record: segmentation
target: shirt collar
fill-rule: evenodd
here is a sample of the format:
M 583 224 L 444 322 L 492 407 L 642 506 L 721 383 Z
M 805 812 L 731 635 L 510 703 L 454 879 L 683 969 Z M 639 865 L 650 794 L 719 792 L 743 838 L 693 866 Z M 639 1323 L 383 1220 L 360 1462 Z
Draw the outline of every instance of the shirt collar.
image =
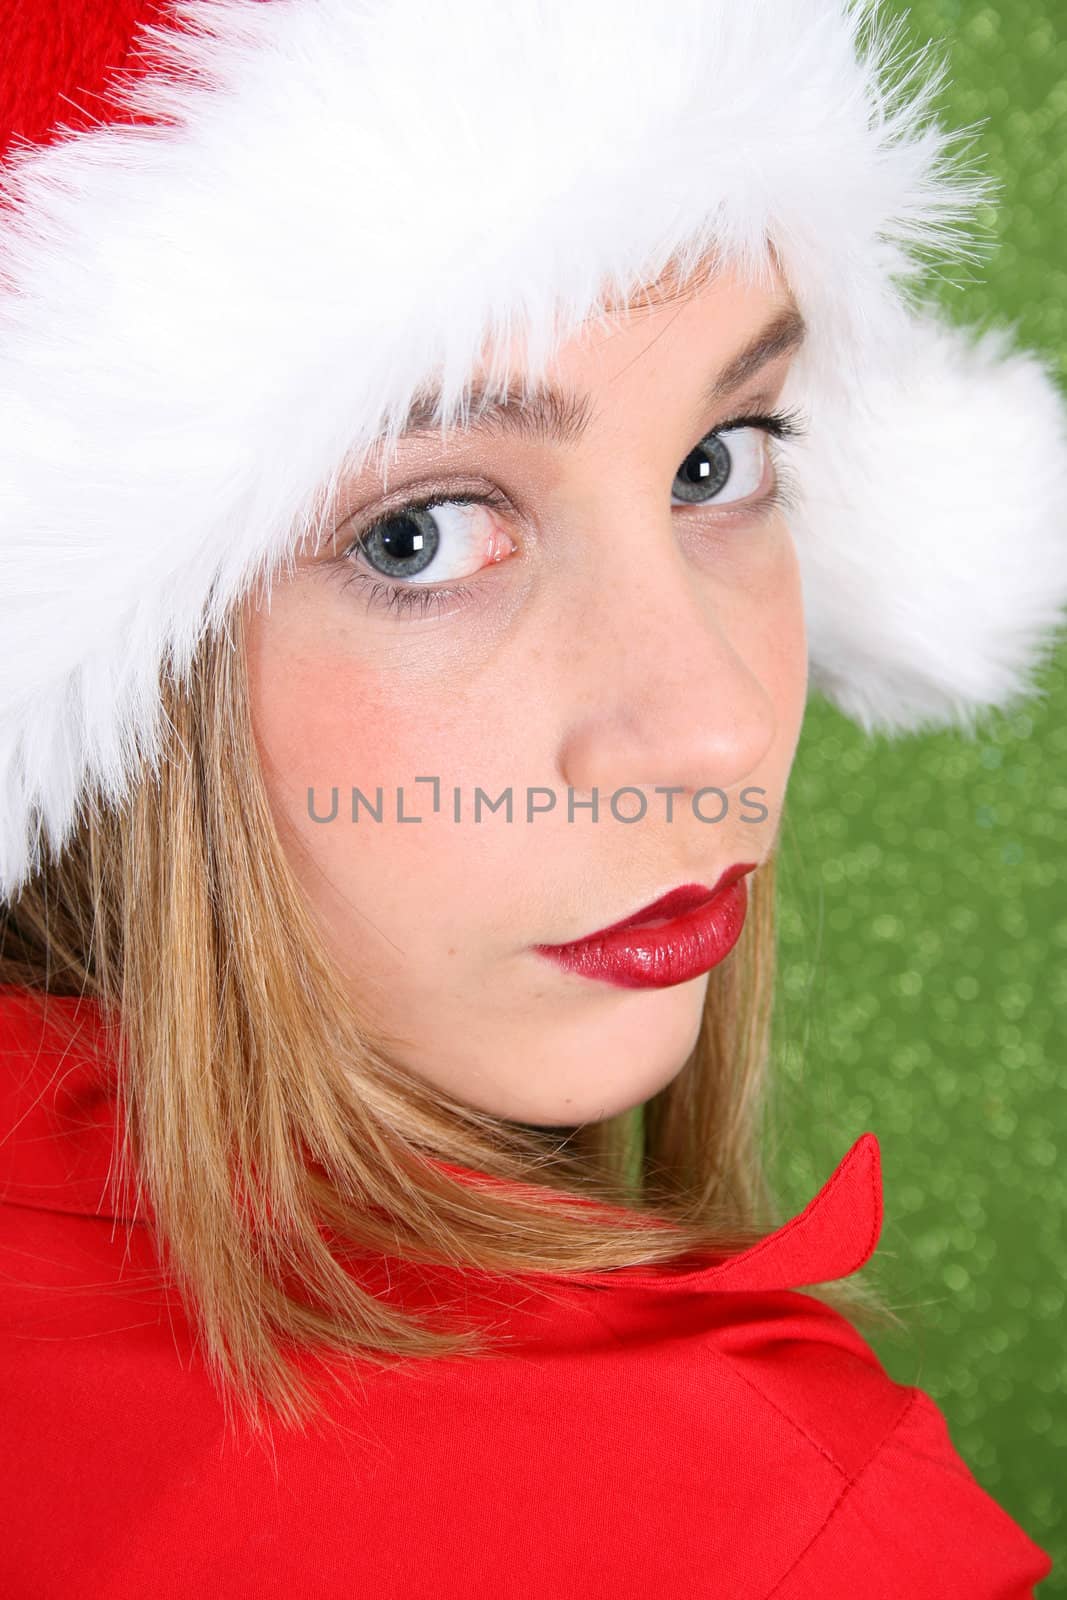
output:
M 100 1014 L 93 1000 L 51 995 L 43 998 L 21 989 L 0 986 L 0 1202 L 136 1223 L 150 1220 L 149 1203 L 116 1180 L 115 1150 L 117 1130 L 116 1080 L 109 1062 Z M 883 1217 L 880 1151 L 875 1135 L 867 1131 L 856 1140 L 823 1186 L 801 1212 L 748 1248 L 727 1258 L 687 1258 L 652 1266 L 564 1274 L 570 1280 L 594 1283 L 625 1282 L 662 1288 L 707 1287 L 731 1291 L 774 1290 L 832 1281 L 853 1274 L 871 1258 L 879 1240 Z M 450 1163 L 439 1163 L 452 1174 L 485 1182 L 498 1181 Z

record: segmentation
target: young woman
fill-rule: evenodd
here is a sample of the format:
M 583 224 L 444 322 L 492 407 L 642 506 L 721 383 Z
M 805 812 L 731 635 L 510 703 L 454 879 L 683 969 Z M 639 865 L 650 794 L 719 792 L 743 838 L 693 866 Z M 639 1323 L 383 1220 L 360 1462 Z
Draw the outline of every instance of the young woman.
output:
M 1065 411 L 1046 370 L 996 329 L 979 338 L 941 322 L 920 293 L 922 271 L 976 254 L 968 223 L 990 188 L 930 112 L 943 69 L 867 4 L 459 0 L 445 9 L 406 0 L 86 0 L 57 27 L 45 5 L 20 6 L 5 45 L 0 287 L 3 503 L 0 710 L 0 1127 L 0 1587 L 7 1596 L 422 1596 L 1023 1597 L 1050 1571 L 1048 1555 L 978 1486 L 928 1395 L 892 1382 L 861 1333 L 892 1317 L 855 1275 L 876 1249 L 882 1214 L 877 1138 L 864 1132 L 805 1210 L 783 1223 L 760 1169 L 760 1106 L 772 996 L 774 855 L 805 702 L 817 689 L 872 731 L 962 723 L 1025 694 L 1067 604 Z

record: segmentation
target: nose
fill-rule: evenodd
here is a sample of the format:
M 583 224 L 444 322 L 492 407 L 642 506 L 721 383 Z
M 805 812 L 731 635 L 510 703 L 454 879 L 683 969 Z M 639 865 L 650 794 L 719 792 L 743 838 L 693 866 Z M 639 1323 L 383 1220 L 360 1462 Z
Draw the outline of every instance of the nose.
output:
M 740 625 L 745 607 L 759 601 L 720 584 L 688 560 L 672 529 L 651 538 L 647 515 L 635 538 L 615 537 L 609 576 L 601 557 L 597 574 L 570 596 L 576 607 L 568 631 L 566 681 L 571 688 L 570 711 L 558 754 L 562 781 L 574 790 L 606 797 L 621 787 L 647 788 L 650 803 L 656 786 L 672 786 L 687 796 L 709 786 L 730 794 L 752 778 L 774 742 L 778 726 L 773 699 L 758 675 L 758 663 L 746 662 Z

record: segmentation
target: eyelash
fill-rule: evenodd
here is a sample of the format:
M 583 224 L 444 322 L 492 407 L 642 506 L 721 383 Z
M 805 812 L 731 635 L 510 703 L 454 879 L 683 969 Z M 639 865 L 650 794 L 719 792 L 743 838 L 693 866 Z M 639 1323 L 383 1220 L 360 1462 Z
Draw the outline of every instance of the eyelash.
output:
M 383 579 L 373 579 L 361 571 L 344 571 L 375 523 L 414 510 L 428 510 L 440 505 L 484 505 L 498 510 L 507 508 L 507 498 L 498 490 L 470 493 L 442 490 L 406 500 L 370 522 L 350 541 L 341 556 L 342 590 L 355 583 L 368 589 L 366 600 L 368 610 L 394 611 L 397 615 L 416 610 L 421 617 L 444 601 L 470 600 L 471 582 L 440 588 L 411 584 L 393 584 Z M 702 437 L 699 443 L 724 433 L 745 428 L 760 428 L 776 441 L 808 434 L 808 416 L 799 408 L 729 417 Z M 788 464 L 772 456 L 776 477 L 771 491 L 754 504 L 735 511 L 724 508 L 722 515 L 754 515 L 760 522 L 775 510 L 796 505 L 796 483 Z

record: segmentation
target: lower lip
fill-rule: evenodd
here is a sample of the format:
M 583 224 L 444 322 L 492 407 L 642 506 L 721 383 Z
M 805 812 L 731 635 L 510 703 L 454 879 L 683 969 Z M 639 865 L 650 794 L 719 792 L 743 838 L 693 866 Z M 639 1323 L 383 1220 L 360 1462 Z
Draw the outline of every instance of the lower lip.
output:
M 743 875 L 721 887 L 708 901 L 679 917 L 655 925 L 635 926 L 565 945 L 534 947 L 538 953 L 580 976 L 627 988 L 665 988 L 687 982 L 711 970 L 729 954 L 742 932 L 747 909 L 747 885 Z

